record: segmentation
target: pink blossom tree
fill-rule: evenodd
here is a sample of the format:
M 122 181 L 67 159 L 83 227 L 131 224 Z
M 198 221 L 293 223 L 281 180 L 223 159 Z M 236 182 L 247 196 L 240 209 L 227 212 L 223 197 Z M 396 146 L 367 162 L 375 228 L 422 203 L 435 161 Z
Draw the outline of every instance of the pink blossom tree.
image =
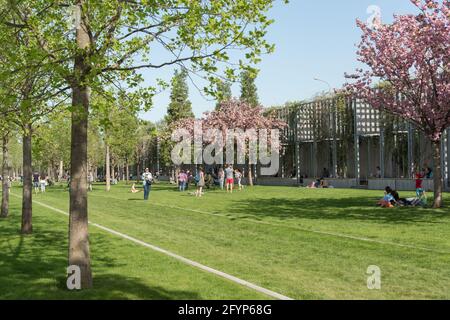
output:
M 367 66 L 366 70 L 360 69 L 353 75 L 346 76 L 355 80 L 345 87 L 357 97 L 369 103 L 375 108 L 401 117 L 411 122 L 419 129 L 423 131 L 432 143 L 435 170 L 434 179 L 434 208 L 442 207 L 442 193 L 443 185 L 441 169 L 441 140 L 446 129 L 450 127 L 450 0 L 437 1 L 433 0 L 410 0 L 421 11 L 416 15 L 396 15 L 392 24 L 379 25 L 372 29 L 360 21 L 356 22 L 363 32 L 361 41 L 358 47 L 358 60 Z
M 257 132 L 260 130 L 283 129 L 286 125 L 284 122 L 274 117 L 264 114 L 264 109 L 261 105 L 255 107 L 243 101 L 236 99 L 231 99 L 220 104 L 217 110 L 210 112 L 206 112 L 200 120 L 202 125 L 204 143 L 211 143 L 216 137 L 207 135 L 208 129 L 215 129 L 221 132 L 223 141 L 219 143 L 224 146 L 230 137 L 228 137 L 230 130 L 236 130 L 249 131 L 254 130 Z M 186 129 L 193 137 L 195 121 L 194 119 L 183 119 L 174 124 L 174 129 Z M 237 147 L 245 148 L 249 141 L 249 135 L 237 135 L 232 138 L 237 140 Z M 248 161 L 248 180 L 250 185 L 253 185 L 253 179 L 251 167 L 252 163 Z M 267 143 L 270 145 L 270 138 Z

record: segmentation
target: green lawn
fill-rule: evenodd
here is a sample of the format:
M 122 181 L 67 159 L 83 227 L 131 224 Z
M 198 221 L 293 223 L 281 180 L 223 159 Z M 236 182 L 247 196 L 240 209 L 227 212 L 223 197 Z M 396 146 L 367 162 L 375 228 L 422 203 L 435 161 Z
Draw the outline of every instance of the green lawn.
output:
M 188 194 L 176 192 L 172 185 L 154 185 L 149 202 L 141 201 L 142 193 L 130 194 L 128 185 L 113 186 L 112 192 L 106 193 L 99 184 L 90 195 L 89 201 L 91 221 L 168 250 L 174 253 L 296 299 L 450 299 L 450 212 L 449 208 L 438 210 L 416 208 L 380 209 L 373 205 L 382 194 L 376 191 L 331 189 L 304 189 L 284 187 L 254 187 L 230 194 L 219 191 L 206 191 L 206 195 L 199 199 Z M 13 196 L 11 217 L 0 222 L 0 288 L 0 298 L 98 298 L 165 299 L 263 299 L 267 297 L 252 290 L 182 263 L 176 260 L 90 226 L 95 290 L 68 293 L 64 288 L 67 247 L 67 217 L 39 205 L 34 204 L 34 235 L 22 238 L 18 233 L 20 222 L 20 199 Z M 68 211 L 68 192 L 60 188 L 52 188 L 48 193 L 36 195 L 35 200 L 64 211 Z M 378 265 L 382 272 L 382 290 L 368 290 L 366 270 L 369 265 Z M 21 190 L 15 187 L 12 192 L 19 196 Z M 450 204 L 450 195 L 446 195 L 446 201 Z

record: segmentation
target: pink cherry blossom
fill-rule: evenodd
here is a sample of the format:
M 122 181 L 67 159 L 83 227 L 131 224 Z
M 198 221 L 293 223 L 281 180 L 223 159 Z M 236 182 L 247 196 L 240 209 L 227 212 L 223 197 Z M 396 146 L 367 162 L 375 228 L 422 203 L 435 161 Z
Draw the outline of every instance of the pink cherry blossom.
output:
M 358 47 L 358 60 L 367 66 L 368 70 L 357 70 L 356 74 L 348 75 L 354 82 L 346 85 L 346 89 L 359 98 L 371 104 L 374 108 L 392 113 L 411 121 L 433 141 L 440 141 L 443 133 L 450 125 L 450 0 L 437 1 L 433 0 L 411 0 L 421 10 L 418 15 L 396 15 L 392 24 L 384 24 L 375 29 L 371 29 L 360 21 L 356 21 L 363 33 L 361 41 Z M 372 84 L 378 82 L 378 87 Z

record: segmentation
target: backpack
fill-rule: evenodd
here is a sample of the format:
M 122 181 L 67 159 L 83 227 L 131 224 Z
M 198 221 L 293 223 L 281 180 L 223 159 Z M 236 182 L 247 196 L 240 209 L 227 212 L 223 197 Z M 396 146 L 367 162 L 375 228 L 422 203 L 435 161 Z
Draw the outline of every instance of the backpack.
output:
M 197 173 L 194 179 L 197 184 L 200 180 L 200 175 Z

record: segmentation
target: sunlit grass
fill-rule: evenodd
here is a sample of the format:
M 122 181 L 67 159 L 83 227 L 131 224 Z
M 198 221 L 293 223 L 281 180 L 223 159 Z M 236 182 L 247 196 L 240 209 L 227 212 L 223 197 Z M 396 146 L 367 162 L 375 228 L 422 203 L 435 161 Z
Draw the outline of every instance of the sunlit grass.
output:
M 186 193 L 178 193 L 173 185 L 154 185 L 149 202 L 142 201 L 142 193 L 132 194 L 126 185 L 113 186 L 109 194 L 98 184 L 89 197 L 90 220 L 272 290 L 297 299 L 408 299 L 450 299 L 450 210 L 446 208 L 439 210 L 416 208 L 383 209 L 375 207 L 374 203 L 381 195 L 378 191 L 329 189 L 313 190 L 284 187 L 254 187 L 230 194 L 217 190 L 207 190 L 203 198 L 196 198 Z M 70 293 L 63 289 L 67 246 L 67 218 L 35 204 L 35 234 L 22 240 L 18 234 L 20 223 L 19 200 L 14 198 L 11 218 L 0 222 L 0 248 L 1 252 L 0 273 L 12 275 L 8 279 L 0 280 L 0 286 L 11 288 L 8 292 L 1 292 L 0 297 L 9 298 L 31 297 L 36 298 L 167 298 L 258 298 L 265 297 L 237 285 L 203 272 L 91 227 L 92 255 L 96 289 L 88 292 Z M 68 211 L 68 191 L 55 187 L 47 193 L 36 196 L 36 200 L 59 209 Z M 382 273 L 382 290 L 368 290 L 366 269 L 370 265 L 380 266 Z M 33 283 L 32 289 L 22 287 L 28 280 Z M 28 270 L 32 264 L 37 264 L 37 271 Z M 14 258 L 18 251 L 20 259 Z

